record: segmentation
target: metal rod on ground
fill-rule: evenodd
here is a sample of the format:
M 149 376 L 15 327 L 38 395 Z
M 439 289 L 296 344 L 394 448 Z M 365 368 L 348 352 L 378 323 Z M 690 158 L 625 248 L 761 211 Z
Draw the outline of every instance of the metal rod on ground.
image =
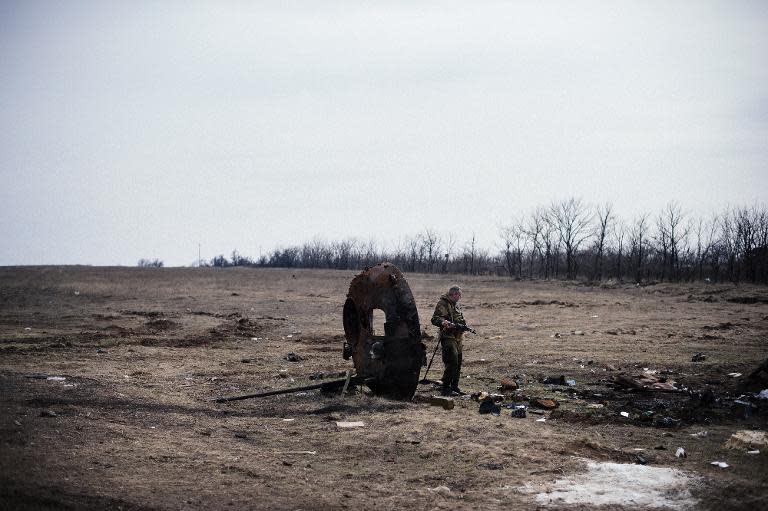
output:
M 435 349 L 428 365 L 424 376 L 420 381 L 420 383 L 431 383 L 429 382 L 431 381 L 427 380 L 427 376 L 431 367 L 433 361 L 439 346 L 440 346 L 440 342 L 439 338 L 435 348 Z
M 346 379 L 341 393 L 340 396 L 343 397 L 347 391 L 347 389 L 349 385 L 351 377 L 351 373 L 352 374 L 350 370 L 346 370 Z
M 333 380 L 307 386 L 276 390 L 239 396 L 227 397 L 222 397 L 215 399 L 215 402 L 221 403 L 225 402 L 276 395 L 311 390 L 320 389 L 324 387 L 329 388 L 334 386 L 343 384 L 349 380 L 341 379 L 339 380 Z

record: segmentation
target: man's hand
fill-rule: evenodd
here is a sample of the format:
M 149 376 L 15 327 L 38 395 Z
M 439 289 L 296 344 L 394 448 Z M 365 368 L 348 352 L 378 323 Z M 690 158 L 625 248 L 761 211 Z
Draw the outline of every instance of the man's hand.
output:
M 459 332 L 463 332 L 467 331 L 476 334 L 477 332 L 472 328 L 464 324 L 456 324 L 446 320 L 444 320 L 441 327 L 445 330 L 451 329 L 455 330 Z

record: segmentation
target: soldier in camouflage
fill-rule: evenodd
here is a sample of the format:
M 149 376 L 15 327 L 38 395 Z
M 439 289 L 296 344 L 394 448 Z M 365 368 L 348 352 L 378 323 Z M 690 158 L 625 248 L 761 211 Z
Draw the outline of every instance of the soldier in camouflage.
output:
M 440 297 L 430 323 L 440 328 L 440 341 L 442 348 L 442 358 L 445 368 L 442 380 L 442 395 L 462 395 L 463 393 L 458 386 L 462 361 L 462 346 L 463 332 L 455 329 L 450 325 L 467 325 L 460 308 L 459 310 L 458 303 L 462 296 L 460 287 L 453 285 L 446 294 Z

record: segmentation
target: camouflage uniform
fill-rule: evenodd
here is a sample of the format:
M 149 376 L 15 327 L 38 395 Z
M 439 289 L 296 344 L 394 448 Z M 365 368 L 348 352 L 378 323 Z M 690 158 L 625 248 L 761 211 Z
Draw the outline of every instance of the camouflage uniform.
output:
M 462 346 L 463 332 L 457 332 L 452 329 L 442 329 L 442 324 L 443 320 L 447 320 L 452 323 L 466 325 L 466 322 L 461 311 L 456 303 L 451 300 L 447 294 L 441 297 L 436 306 L 435 311 L 431 320 L 432 324 L 441 328 L 440 337 L 440 342 L 442 346 L 442 358 L 445 368 L 442 380 L 444 389 L 458 389 L 458 385 L 462 361 Z

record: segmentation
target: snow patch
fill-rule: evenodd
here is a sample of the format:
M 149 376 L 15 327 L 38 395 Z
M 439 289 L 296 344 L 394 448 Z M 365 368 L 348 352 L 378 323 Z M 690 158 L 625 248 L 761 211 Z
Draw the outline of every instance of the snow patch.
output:
M 587 461 L 587 472 L 557 480 L 544 492 L 537 493 L 535 497 L 537 503 L 542 505 L 585 504 L 593 506 L 616 505 L 684 510 L 694 507 L 697 502 L 692 496 L 688 488 L 700 478 L 677 469 L 626 464 Z M 525 493 L 530 493 L 530 486 L 521 490 Z

